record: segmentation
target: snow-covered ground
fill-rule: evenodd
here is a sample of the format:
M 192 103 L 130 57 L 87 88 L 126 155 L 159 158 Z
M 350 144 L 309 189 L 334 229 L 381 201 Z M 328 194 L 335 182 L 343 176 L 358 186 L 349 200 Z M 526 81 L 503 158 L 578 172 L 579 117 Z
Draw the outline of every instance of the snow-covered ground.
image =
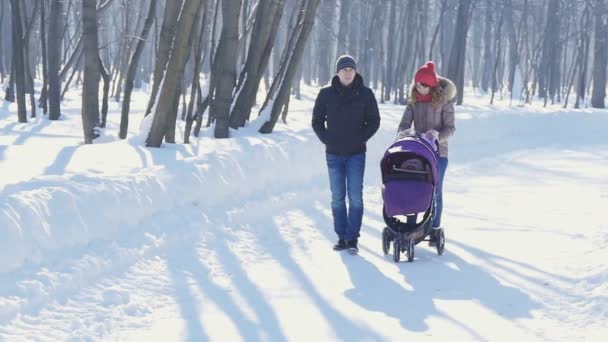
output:
M 128 141 L 117 140 L 120 105 L 111 103 L 108 127 L 94 145 L 82 145 L 79 92 L 69 92 L 63 104 L 63 120 L 32 119 L 26 124 L 16 123 L 16 105 L 0 102 L 0 340 L 232 341 L 427 340 L 500 340 L 601 341 L 608 335 L 608 219 L 608 143 L 605 139 L 608 117 L 607 110 L 566 110 L 556 106 L 509 107 L 503 100 L 490 107 L 488 97 L 468 94 L 465 105 L 457 108 L 457 132 L 450 144 L 450 159 L 445 185 L 446 253 L 442 256 L 423 244 L 417 245 L 415 262 L 396 264 L 381 252 L 380 233 L 383 227 L 378 161 L 394 137 L 403 106 L 381 105 L 381 130 L 369 143 L 364 194 L 365 210 L 359 257 L 331 251 L 335 238 L 332 227 L 327 175 L 323 149 L 310 128 L 311 107 L 318 88 L 305 88 L 303 101 L 292 100 L 287 124 L 278 124 L 274 134 L 258 135 L 253 124 L 232 133 L 233 139 L 215 140 L 208 129 L 190 145 L 165 145 L 160 149 L 144 148 L 136 137 L 147 98 L 143 92 L 134 94 Z

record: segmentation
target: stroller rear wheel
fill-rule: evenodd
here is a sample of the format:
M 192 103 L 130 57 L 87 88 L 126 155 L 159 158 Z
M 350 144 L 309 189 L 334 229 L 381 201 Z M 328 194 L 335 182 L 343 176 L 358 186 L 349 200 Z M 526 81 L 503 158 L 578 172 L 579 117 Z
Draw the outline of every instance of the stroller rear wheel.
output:
M 414 259 L 414 248 L 415 242 L 413 238 L 409 238 L 411 239 L 408 239 L 407 256 L 408 262 L 412 262 Z
M 391 234 L 387 227 L 385 227 L 382 232 L 382 246 L 383 252 L 386 256 L 389 252 L 390 246 L 390 234 Z
M 437 241 L 436 244 L 437 251 L 438 255 L 442 255 L 444 253 L 445 245 L 445 234 L 443 229 L 440 229 L 435 232 Z

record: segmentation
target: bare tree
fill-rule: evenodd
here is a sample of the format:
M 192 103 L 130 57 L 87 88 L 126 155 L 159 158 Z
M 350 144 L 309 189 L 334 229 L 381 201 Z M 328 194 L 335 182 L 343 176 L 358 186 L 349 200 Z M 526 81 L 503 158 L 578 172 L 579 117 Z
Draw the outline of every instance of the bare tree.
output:
M 126 138 L 128 126 L 128 118 L 130 106 L 131 94 L 133 89 L 135 76 L 139 64 L 139 60 L 142 53 L 154 20 L 157 0 L 151 0 L 149 6 L 148 13 L 141 34 L 139 38 L 134 52 L 130 60 L 125 83 L 124 95 L 123 99 L 119 135 L 122 140 Z
M 485 3 L 484 17 L 485 17 L 484 23 L 483 56 L 481 70 L 481 88 L 484 92 L 488 92 L 490 85 L 495 57 L 492 50 L 492 35 L 495 24 L 494 19 L 495 10 L 492 6 L 492 2 L 490 0 L 486 0 Z
M 543 37 L 542 52 L 538 72 L 539 97 L 544 98 L 546 105 L 548 97 L 553 98 L 556 92 L 559 68 L 559 31 L 560 27 L 559 20 L 559 12 L 560 0 L 550 0 L 547 7 L 546 16 L 547 20 L 544 31 Z
M 505 0 L 504 13 L 504 18 L 506 27 L 508 34 L 508 57 L 509 62 L 508 77 L 508 85 L 507 85 L 510 96 L 512 97 L 513 88 L 516 69 L 519 63 L 518 61 L 519 57 L 519 45 L 517 39 L 517 34 L 514 21 L 513 14 L 513 5 L 512 0 Z
M 6 10 L 4 9 L 6 1 L 0 1 L 0 33 L 4 33 L 0 35 L 0 82 L 4 83 L 4 78 L 7 71 L 5 57 L 5 51 L 4 47 L 3 34 L 7 34 L 4 30 L 4 26 L 5 22 L 4 19 Z
M 350 12 L 352 5 L 352 0 L 340 0 L 340 8 L 338 34 L 336 47 L 337 47 L 335 55 L 339 56 L 343 54 L 352 54 L 350 45 L 350 41 L 348 31 L 350 24 Z
M 18 109 L 18 121 L 22 123 L 27 122 L 27 114 L 25 98 L 25 67 L 23 33 L 21 13 L 20 4 L 20 0 L 11 0 L 13 35 L 13 62 L 14 66 L 12 72 L 15 81 Z
M 456 29 L 450 55 L 447 76 L 450 79 L 456 84 L 457 90 L 457 104 L 462 104 L 463 100 L 464 73 L 465 65 L 465 55 L 468 29 L 469 27 L 472 4 L 472 0 L 459 0 L 457 21 L 456 22 Z
M 204 59 L 202 59 L 204 46 L 203 38 L 205 37 L 205 29 L 207 25 L 208 12 L 209 12 L 207 0 L 203 0 L 202 11 L 203 18 L 201 21 L 201 25 L 198 33 L 199 39 L 195 49 L 195 55 L 193 60 L 194 64 L 191 86 L 191 94 L 186 117 L 186 125 L 184 135 L 184 143 L 189 143 L 189 140 L 193 122 L 196 116 L 198 125 L 202 120 L 202 115 L 199 117 L 198 113 L 193 114 L 195 102 L 197 105 L 197 111 L 203 111 L 202 103 L 199 99 L 202 97 L 200 85 L 200 72 L 201 66 L 204 62 Z
M 591 106 L 595 108 L 605 108 L 606 86 L 606 78 L 608 59 L 608 12 L 606 0 L 595 0 L 595 31 L 594 50 L 593 81 L 593 92 L 591 100 Z
M 62 30 L 64 23 L 63 4 L 63 0 L 51 0 L 51 3 L 49 16 L 48 51 L 48 100 L 49 106 L 48 111 L 50 120 L 58 120 L 61 113 L 61 84 L 60 69 L 62 50 Z
M 238 85 L 235 93 L 237 94 L 230 117 L 230 127 L 234 128 L 243 127 L 249 118 L 251 110 L 255 102 L 256 95 L 264 72 L 267 68 L 270 55 L 282 15 L 285 1 L 263 0 L 259 0 L 255 23 L 253 29 L 247 60 L 244 68 L 240 75 Z
M 586 94 L 587 75 L 589 54 L 591 39 L 590 35 L 591 23 L 591 12 L 590 3 L 587 3 L 581 17 L 580 26 L 581 24 L 580 36 L 578 60 L 578 79 L 576 89 L 576 98 L 574 108 L 580 108 L 581 104 L 581 100 L 585 100 Z
M 43 114 L 46 115 L 48 111 L 48 72 L 47 53 L 46 20 L 46 6 L 44 0 L 37 0 L 41 2 L 40 19 L 40 31 L 41 53 L 42 57 L 43 79 L 43 83 L 39 100 L 39 104 L 43 110 Z
M 393 86 L 394 78 L 393 76 L 395 68 L 394 69 L 395 50 L 396 44 L 395 40 L 396 22 L 396 0 L 390 0 L 389 19 L 389 24 L 387 40 L 388 40 L 387 45 L 386 66 L 385 75 L 385 91 L 383 100 L 389 101 Z
M 333 74 L 331 64 L 333 61 L 331 57 L 333 51 L 334 41 L 333 25 L 336 0 L 321 0 L 319 5 L 321 9 L 318 14 L 318 35 L 316 40 L 317 46 L 317 80 L 320 85 L 325 85 L 329 83 Z
M 260 113 L 269 112 L 268 119 L 262 126 L 259 131 L 265 134 L 272 132 L 282 110 L 290 94 L 292 80 L 303 53 L 304 48 L 314 22 L 319 0 L 303 0 L 299 18 L 290 39 L 290 42 L 287 46 L 287 50 L 282 61 L 280 70 L 275 76 L 274 80 Z
M 99 85 L 100 77 L 97 29 L 97 16 L 96 1 L 90 1 L 82 0 L 82 20 L 84 47 L 84 73 L 82 97 L 82 117 L 84 137 L 86 144 L 91 144 L 96 137 L 95 127 L 99 122 Z
M 156 53 L 156 60 L 153 77 L 153 85 L 148 106 L 145 115 L 147 116 L 152 110 L 153 105 L 156 101 L 157 94 L 166 69 L 173 43 L 178 16 L 185 0 L 174 0 L 170 1 L 166 1 L 164 11 L 163 19 L 157 52 Z
M 165 75 L 158 100 L 154 105 L 155 111 L 151 129 L 147 139 L 147 146 L 154 147 L 160 147 L 163 139 L 168 135 L 175 133 L 167 131 L 171 127 L 175 127 L 170 123 L 176 121 L 176 106 L 181 91 L 179 84 L 183 76 L 184 69 L 192 46 L 192 34 L 194 23 L 200 15 L 200 9 L 202 0 L 186 0 L 178 20 L 176 37 L 172 48 Z
M 230 106 L 232 102 L 232 92 L 234 88 L 236 80 L 236 72 L 235 67 L 237 59 L 238 37 L 238 24 L 241 4 L 241 0 L 236 0 L 232 1 L 222 1 L 222 18 L 223 22 L 220 39 L 214 60 L 212 72 L 215 78 L 215 87 L 210 109 L 212 115 L 215 120 L 215 127 L 214 136 L 217 138 L 225 138 L 229 137 L 229 122 Z

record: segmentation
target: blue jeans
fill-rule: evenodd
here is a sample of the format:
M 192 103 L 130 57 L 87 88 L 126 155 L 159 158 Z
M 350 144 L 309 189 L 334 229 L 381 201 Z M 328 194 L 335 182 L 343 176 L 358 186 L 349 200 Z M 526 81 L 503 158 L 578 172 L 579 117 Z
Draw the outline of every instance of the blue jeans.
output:
M 440 157 L 438 162 L 439 172 L 439 182 L 436 191 L 436 204 L 435 209 L 436 207 L 435 215 L 433 223 L 433 227 L 441 227 L 441 218 L 443 206 L 442 192 L 443 186 L 443 182 L 445 174 L 447 169 L 448 163 L 448 157 Z
M 334 229 L 339 238 L 347 241 L 357 239 L 361 228 L 364 207 L 363 206 L 363 184 L 365 164 L 365 153 L 362 153 L 350 156 L 343 156 L 326 153 L 326 158 L 328 169 L 330 185 L 332 196 L 331 205 L 334 224 Z M 349 202 L 347 211 L 345 200 L 347 193 Z

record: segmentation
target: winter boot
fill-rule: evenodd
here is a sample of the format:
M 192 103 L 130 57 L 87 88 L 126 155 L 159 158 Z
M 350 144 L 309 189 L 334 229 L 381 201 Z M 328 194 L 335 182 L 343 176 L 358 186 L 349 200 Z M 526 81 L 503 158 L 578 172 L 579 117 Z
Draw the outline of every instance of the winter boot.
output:
M 348 248 L 346 241 L 343 239 L 339 239 L 337 243 L 333 247 L 334 250 L 339 251 L 344 250 Z
M 441 228 L 442 227 L 433 227 L 433 228 L 430 235 L 429 233 L 429 246 L 432 247 L 436 247 L 438 239 L 438 235 Z
M 358 241 L 359 240 L 355 239 L 347 242 L 348 248 L 348 252 L 351 254 L 358 254 L 359 250 L 357 246 Z

